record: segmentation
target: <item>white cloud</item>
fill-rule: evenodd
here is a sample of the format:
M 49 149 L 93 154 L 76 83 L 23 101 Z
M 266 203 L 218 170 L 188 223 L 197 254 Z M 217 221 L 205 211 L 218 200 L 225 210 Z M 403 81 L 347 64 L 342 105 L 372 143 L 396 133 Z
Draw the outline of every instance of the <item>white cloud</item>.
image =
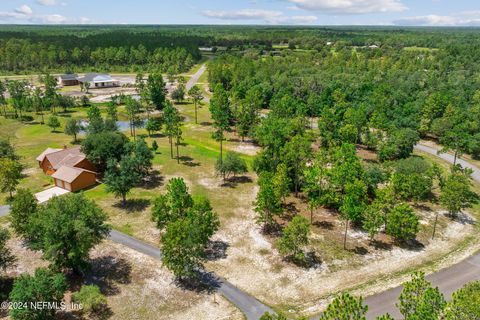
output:
M 406 17 L 392 22 L 396 25 L 409 26 L 480 26 L 480 11 L 467 11 L 462 13 L 454 14 L 449 16 L 431 15 L 420 16 Z
M 287 17 L 286 20 L 294 24 L 309 24 L 313 23 L 319 19 L 315 16 L 293 16 L 291 17 Z
M 326 14 L 350 15 L 355 14 L 383 13 L 392 12 L 401 12 L 409 9 L 399 0 L 286 0 L 294 4 L 299 8 L 304 10 L 317 11 Z
M 53 6 L 60 5 L 63 3 L 61 3 L 57 0 L 36 0 L 36 3 L 44 6 Z
M 203 12 L 202 14 L 207 17 L 228 20 L 259 20 L 270 21 L 279 17 L 283 15 L 283 13 L 279 11 L 264 10 L 258 9 L 242 9 L 244 10 L 232 11 L 216 11 L 208 10 Z
M 93 22 L 90 19 L 83 17 L 76 19 L 69 18 L 59 14 L 35 14 L 31 8 L 27 5 L 23 5 L 12 11 L 0 11 L 0 21 L 8 21 L 32 23 L 45 24 L 62 24 L 69 23 L 74 24 L 79 23 L 84 24 Z
M 201 12 L 206 17 L 224 20 L 245 20 L 260 21 L 265 22 L 271 24 L 309 24 L 315 22 L 318 18 L 315 16 L 310 15 L 308 16 L 286 16 L 283 12 L 279 11 L 270 10 L 254 9 L 242 9 L 244 10 L 230 11 L 216 11 L 208 10 Z
M 15 12 L 22 15 L 31 15 L 33 12 L 31 8 L 27 5 L 23 4 L 25 5 L 20 6 L 19 8 L 15 9 Z

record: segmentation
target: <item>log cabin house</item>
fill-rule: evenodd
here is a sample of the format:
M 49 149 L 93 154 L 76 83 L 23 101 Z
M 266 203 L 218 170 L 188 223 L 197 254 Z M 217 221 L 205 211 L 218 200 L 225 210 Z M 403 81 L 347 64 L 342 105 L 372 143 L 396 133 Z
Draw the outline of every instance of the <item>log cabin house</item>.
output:
M 48 148 L 35 159 L 38 161 L 39 167 L 43 170 L 45 174 L 52 176 L 56 186 L 73 192 L 87 188 L 96 184 L 96 175 L 95 168 L 92 163 L 88 160 L 85 154 L 81 152 L 80 147 L 68 148 L 64 147 L 63 149 Z

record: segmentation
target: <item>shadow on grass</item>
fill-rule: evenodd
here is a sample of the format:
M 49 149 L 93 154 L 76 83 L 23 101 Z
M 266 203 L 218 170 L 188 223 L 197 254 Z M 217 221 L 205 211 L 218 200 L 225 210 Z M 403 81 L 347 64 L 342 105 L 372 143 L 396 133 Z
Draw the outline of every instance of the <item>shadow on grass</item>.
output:
M 393 247 L 393 245 L 389 243 L 385 242 L 381 240 L 375 239 L 374 239 L 370 241 L 370 242 L 373 247 L 378 250 L 391 250 Z
M 90 260 L 91 270 L 89 274 L 87 274 L 85 280 L 86 284 L 93 284 L 98 286 L 104 295 L 108 296 L 116 295 L 120 293 L 119 285 L 123 285 L 131 283 L 131 274 L 132 268 L 130 263 L 125 259 L 112 256 L 105 256 Z
M 205 122 L 200 122 L 200 125 L 205 126 L 211 126 L 212 124 L 213 123 L 209 122 L 203 121 Z
M 156 170 L 153 170 L 143 181 L 141 185 L 142 188 L 148 189 L 148 190 L 157 188 L 164 185 L 164 177 L 160 175 L 160 171 Z
M 304 253 L 302 258 L 298 258 L 292 255 L 285 257 L 284 260 L 288 262 L 292 263 L 299 267 L 306 269 L 313 269 L 318 268 L 320 267 L 322 262 L 321 261 L 319 257 L 317 257 L 315 252 L 314 251 L 311 251 Z
M 180 156 L 179 160 L 183 163 L 181 164 L 191 167 L 196 167 L 201 166 L 201 163 L 199 162 L 195 162 L 193 158 L 186 156 Z
M 199 293 L 213 293 L 220 287 L 222 280 L 212 273 L 203 270 L 199 270 L 194 277 L 182 278 L 176 278 L 175 282 L 177 286 L 183 289 Z
M 468 215 L 464 213 L 460 212 L 459 213 L 453 214 L 449 213 L 445 215 L 453 221 L 454 221 L 458 222 L 462 224 L 474 225 L 476 222 Z
M 399 247 L 405 249 L 412 251 L 417 251 L 415 252 L 423 251 L 425 248 L 424 244 L 415 239 L 411 240 L 403 241 L 398 241 L 396 242 Z
M 78 137 L 76 141 L 71 141 L 71 144 L 76 145 L 81 145 L 81 144 L 84 139 L 79 138 Z
M 283 227 L 282 226 L 280 223 L 275 222 L 272 224 L 263 224 L 261 228 L 261 232 L 265 235 L 275 236 L 280 237 L 282 234 Z
M 13 287 L 14 278 L 12 277 L 0 277 L 0 302 L 7 301 L 10 293 Z M 0 308 L 0 318 L 6 317 L 8 316 L 8 312 L 7 308 Z
M 153 133 L 148 137 L 153 138 L 161 138 L 166 137 L 166 135 L 159 133 Z
M 432 212 L 432 210 L 429 206 L 422 204 L 413 204 L 413 207 L 419 210 L 421 210 L 427 212 Z
M 316 221 L 312 224 L 315 226 L 322 229 L 329 230 L 333 230 L 334 228 L 334 224 L 332 222 L 328 221 Z
M 291 221 L 294 217 L 300 213 L 300 212 L 295 205 L 294 201 L 289 203 L 285 203 L 283 206 L 284 210 L 282 216 L 281 214 L 282 219 L 289 221 Z
M 113 205 L 115 207 L 119 209 L 127 211 L 128 213 L 139 212 L 144 211 L 150 204 L 150 200 L 146 199 L 128 199 L 125 204 L 121 201 L 119 201 Z
M 355 246 L 355 248 L 351 249 L 349 249 L 347 250 L 355 254 L 364 256 L 365 255 L 369 253 L 369 252 L 365 247 L 359 246 Z
M 225 179 L 221 185 L 221 187 L 225 187 L 234 188 L 239 184 L 250 183 L 252 182 L 252 179 L 250 177 L 246 176 L 235 176 Z
M 229 244 L 226 242 L 219 240 L 215 240 L 217 241 L 209 241 L 209 243 L 208 243 L 205 251 L 206 255 L 206 259 L 210 261 L 214 261 L 227 258 L 227 253 L 225 252 L 229 249 Z

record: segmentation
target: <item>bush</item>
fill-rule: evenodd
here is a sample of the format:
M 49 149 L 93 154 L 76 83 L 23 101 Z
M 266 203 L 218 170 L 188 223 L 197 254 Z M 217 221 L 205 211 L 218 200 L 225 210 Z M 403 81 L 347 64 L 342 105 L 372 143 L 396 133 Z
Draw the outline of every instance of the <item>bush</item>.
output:
M 392 211 L 388 214 L 386 232 L 393 237 L 398 241 L 406 241 L 415 239 L 416 235 L 419 230 L 419 220 L 413 209 L 407 204 L 401 204 L 394 207 Z
M 384 161 L 408 158 L 412 153 L 415 145 L 420 139 L 418 134 L 415 130 L 408 128 L 401 129 L 395 128 L 392 134 L 380 145 L 379 154 L 379 160 Z
M 51 128 L 52 128 L 52 132 L 55 132 L 56 130 L 56 128 L 60 127 L 60 122 L 57 117 L 52 115 L 52 116 L 49 117 L 47 121 L 47 125 Z
M 10 301 L 13 303 L 20 303 L 41 302 L 45 301 L 46 302 L 60 303 L 67 288 L 66 280 L 64 275 L 60 273 L 55 273 L 50 270 L 42 268 L 37 268 L 33 276 L 25 273 L 15 280 L 10 296 Z M 15 320 L 36 320 L 53 319 L 57 310 L 48 308 L 41 309 L 23 308 L 18 308 L 10 309 L 10 316 Z
M 242 159 L 238 153 L 228 152 L 223 160 L 219 159 L 216 164 L 216 170 L 218 174 L 223 176 L 225 180 L 228 179 L 230 175 L 236 176 L 238 174 L 242 174 L 247 172 L 247 166 L 246 161 Z
M 23 236 L 24 238 L 28 238 L 28 231 L 31 217 L 34 215 L 37 210 L 37 201 L 33 194 L 30 190 L 26 189 L 18 189 L 11 206 L 11 225 L 17 235 Z
M 410 200 L 412 199 L 416 201 L 426 199 L 431 195 L 431 191 L 433 184 L 433 171 L 431 165 L 423 159 L 413 157 L 399 161 L 392 177 L 392 182 L 394 190 L 399 197 L 405 200 Z
M 303 261 L 305 257 L 302 248 L 308 244 L 308 236 L 310 232 L 310 226 L 308 221 L 305 217 L 301 216 L 295 216 L 287 227 L 284 229 L 283 234 L 278 243 L 279 250 L 282 255 L 287 256 L 292 255 L 295 260 L 299 261 Z
M 468 284 L 454 293 L 453 294 L 451 302 L 448 303 L 445 314 L 445 319 L 449 320 L 466 319 L 477 319 L 480 314 L 480 281 L 476 281 Z
M 83 285 L 79 291 L 73 294 L 72 298 L 74 302 L 81 304 L 84 312 L 91 313 L 99 313 L 104 310 L 107 304 L 106 298 L 101 292 L 99 287 L 95 285 Z

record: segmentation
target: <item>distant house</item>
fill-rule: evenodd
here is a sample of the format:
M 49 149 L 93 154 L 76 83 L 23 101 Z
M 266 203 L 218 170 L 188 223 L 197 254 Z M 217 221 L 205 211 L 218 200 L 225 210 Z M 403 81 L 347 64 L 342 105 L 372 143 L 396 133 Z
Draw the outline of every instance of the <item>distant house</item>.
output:
M 79 84 L 78 77 L 78 75 L 76 74 L 63 74 L 58 77 L 58 83 L 62 86 L 74 86 Z
M 83 83 L 87 83 L 87 81 L 90 85 L 90 88 L 99 88 L 112 87 L 116 87 L 120 86 L 120 81 L 113 79 L 110 75 L 106 74 L 92 73 L 88 73 L 90 74 L 87 74 L 82 77 L 78 77 L 77 79 L 80 84 Z
M 85 154 L 81 152 L 80 147 L 69 148 L 60 149 L 48 148 L 35 159 L 39 162 L 39 166 L 47 175 L 51 175 L 55 182 L 55 185 L 59 187 L 73 192 L 92 186 L 96 184 L 96 175 L 95 168 L 87 158 Z

